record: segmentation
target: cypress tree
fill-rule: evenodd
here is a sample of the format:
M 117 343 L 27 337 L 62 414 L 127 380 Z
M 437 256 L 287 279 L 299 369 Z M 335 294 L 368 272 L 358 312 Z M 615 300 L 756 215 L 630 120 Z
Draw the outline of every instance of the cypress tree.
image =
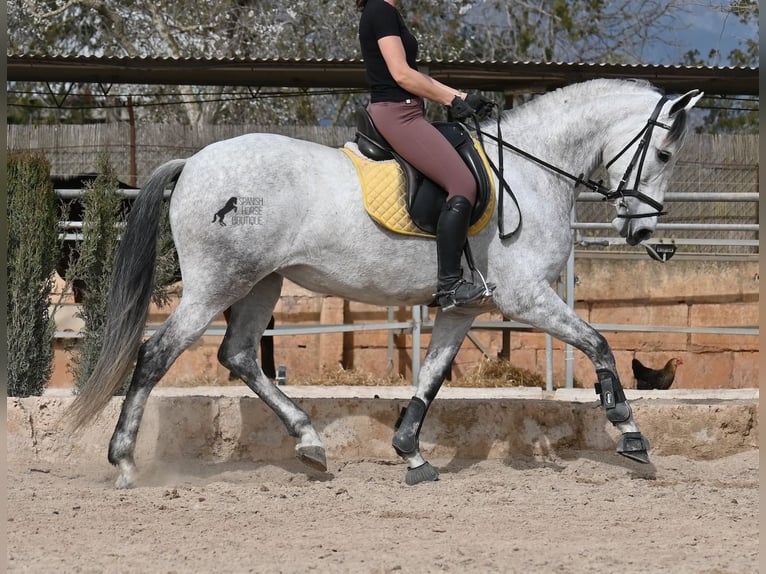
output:
M 80 258 L 76 267 L 76 278 L 82 280 L 87 287 L 85 291 L 79 314 L 84 323 L 81 333 L 82 337 L 77 353 L 72 357 L 72 369 L 75 379 L 75 385 L 78 389 L 86 382 L 94 367 L 101 347 L 112 271 L 122 223 L 126 220 L 123 214 L 121 198 L 117 193 L 119 186 L 118 178 L 106 154 L 102 154 L 99 160 L 97 177 L 86 185 L 81 196 L 83 207 L 83 215 L 82 242 L 79 248 Z
M 50 298 L 53 287 L 53 276 L 58 250 L 58 219 L 56 211 L 57 200 L 50 179 L 50 165 L 44 157 L 34 154 L 20 154 L 8 158 L 8 251 L 7 266 L 8 288 L 7 314 L 8 354 L 8 396 L 20 396 L 41 395 L 51 375 L 53 359 L 53 338 L 55 326 L 49 312 Z

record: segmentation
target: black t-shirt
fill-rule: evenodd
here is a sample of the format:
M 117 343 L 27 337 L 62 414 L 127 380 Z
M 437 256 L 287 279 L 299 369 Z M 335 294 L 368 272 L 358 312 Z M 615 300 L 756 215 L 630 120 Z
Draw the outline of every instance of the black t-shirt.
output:
M 359 25 L 359 37 L 362 54 L 365 63 L 368 83 L 370 90 L 371 102 L 400 102 L 415 96 L 399 86 L 392 77 L 377 43 L 380 38 L 391 36 L 399 36 L 403 44 L 408 65 L 413 69 L 417 69 L 416 63 L 418 48 L 417 40 L 409 31 L 397 9 L 383 0 L 368 0 L 362 13 Z

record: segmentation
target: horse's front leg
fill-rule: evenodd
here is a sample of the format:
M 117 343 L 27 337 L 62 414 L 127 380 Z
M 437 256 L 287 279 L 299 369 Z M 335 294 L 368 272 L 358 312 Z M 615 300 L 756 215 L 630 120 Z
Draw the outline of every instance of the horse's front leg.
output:
M 617 452 L 631 459 L 644 463 L 649 463 L 648 453 L 649 445 L 647 440 L 640 432 L 633 416 L 632 410 L 626 398 L 618 375 L 612 350 L 604 337 L 584 321 L 558 297 L 549 285 L 538 285 L 538 290 L 526 297 L 524 307 L 519 308 L 520 300 L 509 302 L 496 295 L 496 302 L 503 313 L 520 321 L 541 329 L 560 340 L 570 344 L 585 353 L 595 366 L 598 382 L 594 385 L 607 418 L 622 434 L 616 448 Z
M 426 357 L 420 370 L 415 394 L 401 414 L 397 422 L 392 444 L 395 450 L 408 465 L 405 482 L 410 486 L 421 482 L 438 480 L 438 471 L 422 457 L 419 445 L 419 436 L 428 408 L 435 398 L 468 331 L 476 315 L 467 310 L 454 309 L 446 313 L 440 311 L 437 315 Z

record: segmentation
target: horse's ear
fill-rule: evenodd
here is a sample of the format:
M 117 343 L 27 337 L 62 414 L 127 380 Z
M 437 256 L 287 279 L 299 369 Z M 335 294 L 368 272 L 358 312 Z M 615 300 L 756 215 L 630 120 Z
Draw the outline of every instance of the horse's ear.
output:
M 682 110 L 689 111 L 704 95 L 704 93 L 696 89 L 690 91 L 674 100 L 673 101 L 668 115 L 672 116 Z

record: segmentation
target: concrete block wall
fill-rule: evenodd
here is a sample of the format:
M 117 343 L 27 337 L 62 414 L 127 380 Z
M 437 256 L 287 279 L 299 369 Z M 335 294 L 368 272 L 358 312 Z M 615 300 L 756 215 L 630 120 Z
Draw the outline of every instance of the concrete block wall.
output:
M 759 269 L 756 261 L 699 261 L 676 259 L 664 264 L 648 260 L 621 260 L 579 257 L 576 261 L 575 309 L 580 316 L 591 324 L 644 325 L 688 327 L 754 327 L 758 325 Z M 623 384 L 632 388 L 631 360 L 635 357 L 651 367 L 659 367 L 675 355 L 685 362 L 679 369 L 673 388 L 759 388 L 759 349 L 758 336 L 651 332 L 602 332 L 614 350 Z M 388 350 L 389 332 L 373 331 L 274 337 L 276 363 L 288 366 L 288 380 L 313 378 L 342 368 L 353 369 L 380 377 L 393 376 L 411 380 L 412 335 L 393 334 L 393 354 Z M 277 325 L 386 323 L 387 309 L 319 295 L 287 282 L 274 314 Z M 229 373 L 217 362 L 216 353 L 221 338 L 209 336 L 200 339 L 180 357 L 163 380 L 161 386 L 225 383 Z M 510 359 L 513 364 L 545 375 L 545 336 L 541 333 L 512 332 L 510 336 Z M 452 380 L 472 374 L 484 356 L 473 342 L 465 340 L 453 366 Z M 66 342 L 58 341 L 51 387 L 71 387 Z M 574 374 L 578 384 L 590 387 L 596 378 L 591 363 L 581 352 L 574 350 Z M 495 357 L 504 349 L 501 332 L 476 330 L 471 334 Z M 554 386 L 564 385 L 565 359 L 562 343 L 554 340 Z M 151 308 L 149 322 L 160 324 L 175 305 L 163 309 Z M 71 321 L 72 305 L 59 311 L 59 328 Z M 411 320 L 411 308 L 396 308 L 394 321 Z M 482 321 L 502 321 L 499 313 L 488 313 L 478 318 Z M 430 336 L 423 334 L 421 354 L 423 358 Z M 222 316 L 214 324 L 224 325 Z

